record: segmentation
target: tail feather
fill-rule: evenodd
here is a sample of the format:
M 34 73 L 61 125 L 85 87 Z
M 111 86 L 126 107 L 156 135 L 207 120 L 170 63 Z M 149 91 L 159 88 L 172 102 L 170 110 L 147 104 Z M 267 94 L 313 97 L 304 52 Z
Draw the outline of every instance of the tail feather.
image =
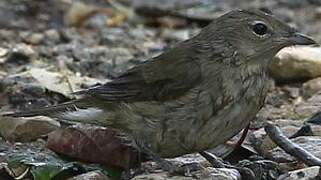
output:
M 52 116 L 54 117 L 55 115 L 69 111 L 75 111 L 79 105 L 79 101 L 78 100 L 74 100 L 74 101 L 67 102 L 65 103 L 52 106 L 44 107 L 38 109 L 32 110 L 21 111 L 15 112 L 10 112 L 1 114 L 2 116 L 19 117 L 23 117 L 42 116 Z
M 98 107 L 94 104 L 87 100 L 83 99 L 78 99 L 80 100 L 76 100 L 53 106 L 51 106 L 40 108 L 35 110 L 15 112 L 11 112 L 0 114 L 0 116 L 19 117 L 23 117 L 44 116 L 48 116 L 53 118 L 57 118 L 70 121 L 80 122 L 92 124 L 103 125 L 107 123 L 106 118 L 110 115 L 105 108 Z

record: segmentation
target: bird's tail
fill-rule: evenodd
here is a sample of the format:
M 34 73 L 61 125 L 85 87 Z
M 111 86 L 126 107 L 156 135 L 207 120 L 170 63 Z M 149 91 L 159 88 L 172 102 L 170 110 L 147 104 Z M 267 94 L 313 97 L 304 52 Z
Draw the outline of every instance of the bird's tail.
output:
M 7 112 L 0 114 L 2 116 L 19 117 L 23 117 L 42 116 L 55 116 L 56 114 L 63 113 L 69 111 L 74 111 L 77 104 L 78 103 L 74 101 L 70 101 L 70 102 L 65 103 L 52 106 L 44 107 L 36 109 L 30 110 L 21 111 L 13 112 Z
M 102 109 L 91 104 L 87 101 L 84 99 L 78 99 L 80 100 L 75 100 L 60 104 L 52 106 L 45 107 L 33 110 L 22 111 L 14 112 L 7 112 L 0 114 L 0 116 L 19 117 L 45 116 L 62 119 L 63 120 L 81 122 L 92 124 L 98 124 L 100 125 L 104 121 L 108 114 L 107 114 L 106 110 Z

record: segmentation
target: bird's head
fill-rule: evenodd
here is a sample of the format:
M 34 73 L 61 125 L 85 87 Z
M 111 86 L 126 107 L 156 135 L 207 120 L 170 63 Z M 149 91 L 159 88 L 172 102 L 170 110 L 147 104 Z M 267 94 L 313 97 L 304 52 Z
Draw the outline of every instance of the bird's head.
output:
M 210 34 L 207 32 L 215 32 L 217 35 L 216 39 L 220 39 L 223 43 L 228 43 L 234 50 L 233 54 L 239 56 L 241 60 L 246 62 L 253 61 L 263 61 L 268 62 L 281 49 L 288 46 L 299 45 L 309 45 L 316 44 L 316 42 L 310 38 L 300 33 L 283 22 L 275 18 L 273 15 L 260 11 L 234 10 L 216 19 L 205 29 L 205 34 Z M 243 62 L 237 62 L 240 64 Z

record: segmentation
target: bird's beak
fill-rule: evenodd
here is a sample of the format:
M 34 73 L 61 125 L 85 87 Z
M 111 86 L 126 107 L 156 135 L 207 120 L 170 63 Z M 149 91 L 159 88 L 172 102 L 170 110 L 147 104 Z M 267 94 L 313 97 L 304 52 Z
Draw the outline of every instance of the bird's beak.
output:
M 289 37 L 289 39 L 290 43 L 294 45 L 316 45 L 317 43 L 311 38 L 307 36 L 297 32 L 293 34 L 291 35 L 293 36 Z

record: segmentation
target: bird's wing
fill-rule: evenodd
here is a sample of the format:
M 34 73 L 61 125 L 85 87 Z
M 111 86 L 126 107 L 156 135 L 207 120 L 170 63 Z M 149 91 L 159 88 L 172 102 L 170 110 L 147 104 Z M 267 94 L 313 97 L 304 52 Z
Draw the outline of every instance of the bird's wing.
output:
M 137 66 L 131 69 L 122 75 L 112 81 L 100 86 L 77 92 L 76 94 L 95 97 L 107 101 L 125 101 L 129 102 L 138 101 L 145 101 L 152 100 L 161 101 L 171 99 L 181 95 L 189 89 L 193 87 L 200 82 L 200 68 L 197 62 L 198 62 L 185 47 L 183 43 L 182 45 L 164 53 L 163 54 Z
M 79 119 L 81 115 L 86 115 L 85 120 L 88 120 L 99 117 L 105 117 L 103 109 L 109 102 L 126 101 L 124 102 L 147 101 L 162 101 L 169 100 L 182 95 L 187 91 L 200 83 L 201 76 L 200 69 L 198 62 L 192 54 L 193 54 L 192 50 L 187 49 L 191 46 L 183 43 L 175 48 L 166 52 L 161 55 L 143 63 L 131 69 L 114 80 L 103 85 L 85 90 L 76 92 L 76 94 L 83 95 L 83 97 L 77 100 L 71 101 L 63 104 L 41 108 L 35 110 L 1 114 L 8 116 L 15 116 L 13 117 L 44 115 L 54 117 L 60 117 L 73 120 L 75 119 Z M 89 113 L 88 109 L 92 108 L 91 112 Z M 89 118 L 90 113 L 92 114 Z

